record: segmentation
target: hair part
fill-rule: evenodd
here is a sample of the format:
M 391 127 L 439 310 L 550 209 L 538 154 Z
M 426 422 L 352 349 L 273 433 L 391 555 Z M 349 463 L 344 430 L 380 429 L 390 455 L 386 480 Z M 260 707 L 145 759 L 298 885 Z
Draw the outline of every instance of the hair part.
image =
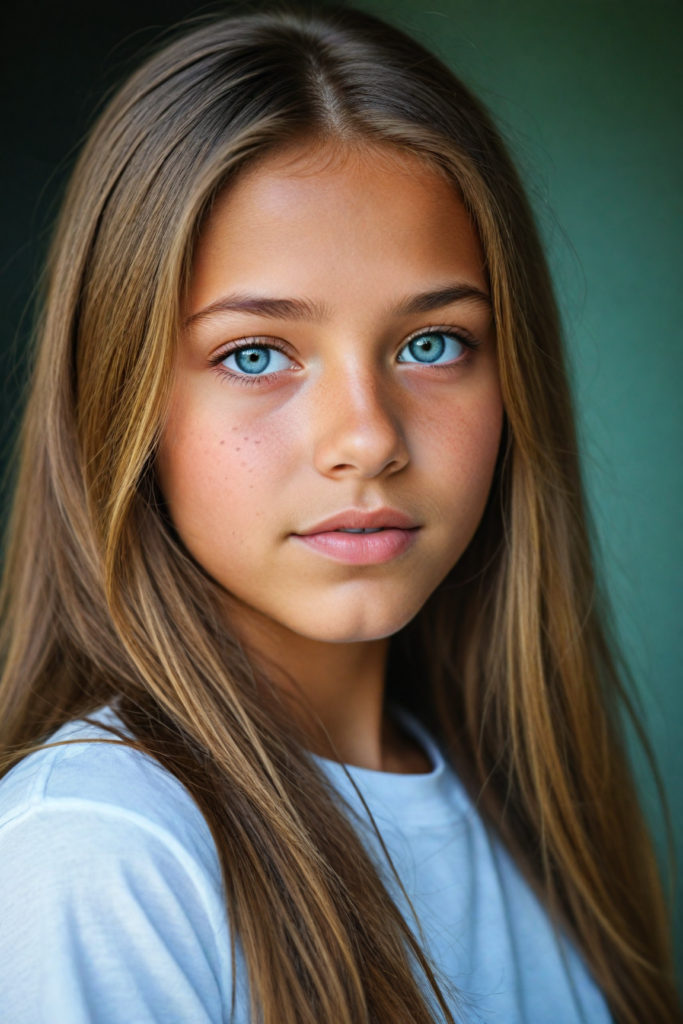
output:
M 343 147 L 396 147 L 438 167 L 458 189 L 479 232 L 491 282 L 506 419 L 504 445 L 486 513 L 465 555 L 411 626 L 395 638 L 389 684 L 437 733 L 489 822 L 502 836 L 558 924 L 574 937 L 620 1024 L 679 1020 L 666 915 L 654 858 L 623 751 L 619 713 L 623 695 L 597 597 L 558 319 L 550 279 L 523 189 L 489 116 L 450 71 L 417 43 L 367 14 L 334 9 L 317 13 L 271 12 L 216 21 L 181 37 L 147 61 L 110 101 L 93 130 L 73 174 L 50 254 L 31 391 L 24 420 L 2 595 L 1 735 L 6 769 L 64 722 L 114 700 L 137 743 L 181 780 L 206 816 L 221 860 L 231 926 L 245 951 L 254 1019 L 269 1024 L 424 1024 L 453 1019 L 439 981 L 328 784 L 312 761 L 276 688 L 251 664 L 225 619 L 220 589 L 189 556 L 164 517 L 154 477 L 154 459 L 164 421 L 196 237 L 216 195 L 257 160 L 299 139 Z M 401 674 L 398 651 L 419 662 L 425 673 Z

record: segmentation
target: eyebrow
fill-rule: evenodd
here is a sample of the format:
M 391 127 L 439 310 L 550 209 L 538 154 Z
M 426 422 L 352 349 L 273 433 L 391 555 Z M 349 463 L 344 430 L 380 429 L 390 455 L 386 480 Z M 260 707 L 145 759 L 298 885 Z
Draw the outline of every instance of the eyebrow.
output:
M 281 299 L 237 294 L 221 297 L 188 317 L 185 322 L 186 326 L 222 313 L 245 313 L 271 319 L 296 321 L 323 322 L 327 313 L 321 303 L 304 299 Z M 411 296 L 400 303 L 392 311 L 396 317 L 430 312 L 461 301 L 477 301 L 492 310 L 490 295 L 478 288 L 468 284 L 458 284 Z
M 491 311 L 493 307 L 490 296 L 484 291 L 474 286 L 466 284 L 457 284 L 433 291 L 422 293 L 408 298 L 395 309 L 395 315 L 403 316 L 433 311 L 455 303 L 467 300 L 476 301 L 484 305 Z
M 321 304 L 303 299 L 282 299 L 243 295 L 231 295 L 220 298 L 187 318 L 185 323 L 186 327 L 195 322 L 209 318 L 215 314 L 237 312 L 273 319 L 319 322 L 325 318 L 325 311 Z

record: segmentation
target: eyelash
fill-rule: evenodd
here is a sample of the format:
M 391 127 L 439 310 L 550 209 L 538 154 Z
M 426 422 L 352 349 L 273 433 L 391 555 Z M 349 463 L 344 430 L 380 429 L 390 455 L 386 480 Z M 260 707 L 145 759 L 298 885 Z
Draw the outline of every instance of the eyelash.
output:
M 248 387 L 259 386 L 272 380 L 280 371 L 260 375 L 238 374 L 221 365 L 223 361 L 233 354 L 241 350 L 256 347 L 261 347 L 275 349 L 290 358 L 284 345 L 275 338 L 259 336 L 242 339 L 241 342 L 232 344 L 227 348 L 221 351 L 210 360 L 212 367 L 221 377 L 239 385 Z
M 401 350 L 417 338 L 432 333 L 440 333 L 455 338 L 469 351 L 474 350 L 480 347 L 481 341 L 475 338 L 463 329 L 450 327 L 442 325 L 431 325 L 412 333 L 402 344 Z M 443 368 L 450 364 L 443 364 Z
M 221 351 L 210 360 L 212 366 L 220 376 L 245 387 L 260 386 L 271 381 L 280 371 L 260 375 L 238 374 L 231 371 L 221 365 L 229 356 L 241 350 L 260 346 L 274 349 L 288 356 L 285 346 L 273 337 L 258 336 L 244 339 Z M 399 351 L 401 351 L 415 339 L 429 333 L 441 333 L 456 338 L 466 349 L 465 355 L 456 361 L 458 365 L 465 361 L 470 353 L 480 347 L 481 342 L 470 335 L 461 328 L 456 329 L 451 327 L 432 325 L 414 332 L 404 340 Z M 455 364 L 451 363 L 430 367 L 442 371 L 452 369 Z

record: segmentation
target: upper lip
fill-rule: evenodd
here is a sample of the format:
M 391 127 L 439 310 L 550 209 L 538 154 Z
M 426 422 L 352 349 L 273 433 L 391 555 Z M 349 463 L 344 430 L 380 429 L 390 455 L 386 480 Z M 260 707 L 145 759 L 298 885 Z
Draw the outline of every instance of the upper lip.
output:
M 303 536 L 343 529 L 370 529 L 383 528 L 414 529 L 419 526 L 413 518 L 397 510 L 386 508 L 380 508 L 373 511 L 364 511 L 356 509 L 351 509 L 334 515 L 309 528 L 297 532 L 298 536 Z

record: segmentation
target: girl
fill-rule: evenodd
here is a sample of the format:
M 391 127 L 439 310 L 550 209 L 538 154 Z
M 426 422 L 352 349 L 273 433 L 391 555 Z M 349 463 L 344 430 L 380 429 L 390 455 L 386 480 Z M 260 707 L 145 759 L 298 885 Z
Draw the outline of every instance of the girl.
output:
M 654 1024 L 679 1020 L 662 894 L 620 739 L 618 677 L 596 600 L 571 411 L 549 278 L 520 182 L 486 113 L 444 66 L 404 35 L 364 14 L 334 10 L 313 15 L 275 12 L 219 21 L 189 33 L 152 58 L 115 96 L 96 125 L 74 172 L 52 249 L 6 557 L 1 721 L 5 776 L 0 787 L 1 1019 L 13 1022 L 263 1022 L 267 1024 L 422 1024 L 457 1021 Z

